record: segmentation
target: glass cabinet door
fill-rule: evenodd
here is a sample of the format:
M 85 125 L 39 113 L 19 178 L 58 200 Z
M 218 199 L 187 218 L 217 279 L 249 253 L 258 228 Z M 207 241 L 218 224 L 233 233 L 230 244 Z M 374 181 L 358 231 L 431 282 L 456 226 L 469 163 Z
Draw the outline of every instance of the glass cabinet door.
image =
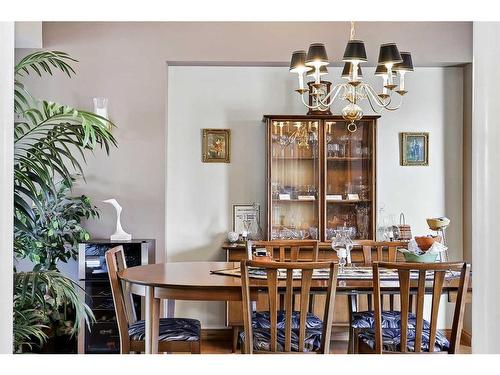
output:
M 324 124 L 325 154 L 326 161 L 325 166 L 325 233 L 324 237 L 327 241 L 332 239 L 337 228 L 345 226 L 350 229 L 352 238 L 361 239 L 373 239 L 373 221 L 374 183 L 372 173 L 373 168 L 374 142 L 372 121 L 366 120 L 357 122 L 357 129 L 354 133 L 347 130 L 347 123 L 343 121 L 330 121 L 326 120 Z
M 319 133 L 320 124 L 318 120 L 307 121 L 283 120 L 273 120 L 269 124 L 269 132 L 271 144 L 269 172 L 270 186 L 270 197 L 269 230 L 270 238 L 275 240 L 282 239 L 319 239 L 320 176 L 319 159 L 320 148 Z

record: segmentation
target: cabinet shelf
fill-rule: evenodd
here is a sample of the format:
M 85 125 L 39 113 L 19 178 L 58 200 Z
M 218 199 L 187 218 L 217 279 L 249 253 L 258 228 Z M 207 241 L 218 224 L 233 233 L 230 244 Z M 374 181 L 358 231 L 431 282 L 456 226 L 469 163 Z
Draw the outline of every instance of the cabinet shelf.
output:
M 358 200 L 327 200 L 325 201 L 329 204 L 344 204 L 361 203 L 367 203 L 372 201 L 369 199 L 360 199 Z
M 289 160 L 293 161 L 298 160 L 306 160 L 311 161 L 318 160 L 318 158 L 316 157 L 300 157 L 282 156 L 272 156 L 272 159 L 275 160 Z
M 372 158 L 368 156 L 364 157 L 327 157 L 327 160 L 330 161 L 352 161 L 365 160 L 369 160 Z
M 306 203 L 317 202 L 317 199 L 312 200 L 308 200 L 290 199 L 282 199 L 284 200 L 276 199 L 272 199 L 273 203 L 284 203 L 282 202 L 289 203 Z

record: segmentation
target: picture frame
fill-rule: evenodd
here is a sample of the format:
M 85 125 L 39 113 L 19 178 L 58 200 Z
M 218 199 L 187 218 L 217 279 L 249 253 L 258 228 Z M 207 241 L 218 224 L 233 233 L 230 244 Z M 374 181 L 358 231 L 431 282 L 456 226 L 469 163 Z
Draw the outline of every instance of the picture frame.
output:
M 402 132 L 400 135 L 400 166 L 429 166 L 429 133 L 425 132 Z
M 233 224 L 232 228 L 233 232 L 240 234 L 245 230 L 246 230 L 243 221 L 246 216 L 250 220 L 257 222 L 260 212 L 260 205 L 255 203 L 256 204 L 233 204 Z
M 231 133 L 230 129 L 210 129 L 202 129 L 202 161 L 205 163 L 230 163 L 230 153 L 231 149 L 230 145 L 231 141 Z

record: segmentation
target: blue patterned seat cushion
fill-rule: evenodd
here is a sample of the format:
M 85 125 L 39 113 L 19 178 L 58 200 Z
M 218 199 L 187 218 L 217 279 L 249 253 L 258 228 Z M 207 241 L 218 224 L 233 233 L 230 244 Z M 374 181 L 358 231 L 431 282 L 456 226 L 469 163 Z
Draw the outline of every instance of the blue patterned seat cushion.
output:
M 364 311 L 362 312 L 353 312 L 352 317 L 351 328 L 374 328 L 375 323 L 374 312 L 372 311 Z M 401 328 L 401 315 L 399 311 L 383 311 L 382 316 L 382 328 Z M 414 329 L 416 324 L 416 317 L 414 313 L 410 313 L 408 317 L 408 326 L 410 329 Z M 429 329 L 430 326 L 428 321 L 424 320 L 424 329 Z
M 181 318 L 161 318 L 159 322 L 159 341 L 199 341 L 201 336 L 201 326 L 199 321 L 195 319 Z M 136 341 L 143 341 L 145 338 L 145 320 L 140 320 L 130 325 L 128 331 L 130 339 Z
M 270 315 L 269 311 L 252 312 L 252 322 L 254 350 L 265 351 L 270 351 L 271 332 L 270 331 Z M 305 351 L 315 351 L 320 348 L 321 342 L 322 328 L 323 324 L 320 318 L 311 313 L 307 313 L 306 324 Z M 278 311 L 277 322 L 277 351 L 284 351 L 286 311 Z M 298 351 L 299 332 L 300 322 L 300 311 L 292 311 L 292 339 L 291 345 L 292 351 Z M 241 341 L 244 341 L 244 331 L 240 335 Z
M 252 312 L 252 326 L 255 330 L 255 328 L 263 328 L 270 329 L 270 315 L 269 311 L 260 311 L 258 312 Z M 312 313 L 307 312 L 306 321 L 306 328 L 318 329 L 321 330 L 322 328 L 322 320 L 318 317 Z M 286 313 L 285 311 L 278 311 L 277 322 L 277 329 L 285 329 Z M 299 329 L 300 325 L 300 311 L 292 311 L 292 329 Z
M 253 349 L 260 351 L 270 351 L 271 336 L 271 332 L 269 328 L 253 328 Z M 304 348 L 305 352 L 310 352 L 320 350 L 321 342 L 322 329 L 306 329 L 305 335 Z M 284 351 L 285 333 L 285 329 L 277 329 L 277 351 Z M 292 329 L 291 350 L 297 352 L 299 351 L 298 347 L 299 337 L 299 329 Z M 245 332 L 240 332 L 240 339 L 243 343 L 245 339 Z
M 382 330 L 383 351 L 400 351 L 401 333 L 401 328 L 386 328 Z M 361 331 L 359 334 L 359 339 L 373 349 L 375 348 L 375 334 L 373 329 L 367 329 Z M 448 351 L 450 346 L 448 339 L 439 331 L 437 330 L 434 351 Z M 415 343 L 415 329 L 409 329 L 408 332 L 407 347 L 407 351 L 414 351 Z M 422 338 L 422 342 L 421 351 L 429 351 L 429 330 L 424 328 Z

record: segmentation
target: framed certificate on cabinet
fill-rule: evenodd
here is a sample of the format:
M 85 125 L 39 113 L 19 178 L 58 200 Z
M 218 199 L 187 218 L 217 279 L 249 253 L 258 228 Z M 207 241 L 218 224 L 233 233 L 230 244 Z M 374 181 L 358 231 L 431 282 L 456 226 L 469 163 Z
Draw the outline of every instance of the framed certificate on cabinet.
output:
M 253 204 L 237 204 L 233 205 L 233 231 L 240 234 L 244 231 L 248 232 L 253 223 L 257 222 L 259 216 L 260 210 L 260 205 L 255 203 Z

